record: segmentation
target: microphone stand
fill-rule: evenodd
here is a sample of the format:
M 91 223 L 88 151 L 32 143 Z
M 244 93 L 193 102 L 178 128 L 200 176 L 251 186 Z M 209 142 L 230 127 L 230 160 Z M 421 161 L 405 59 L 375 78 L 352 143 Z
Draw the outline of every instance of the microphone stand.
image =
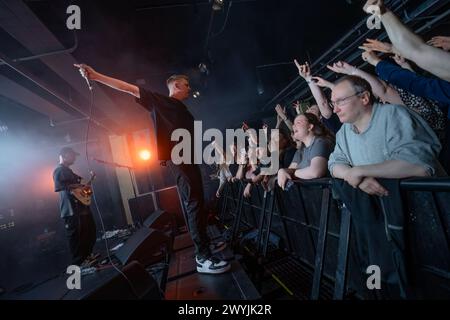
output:
M 105 164 L 113 167 L 120 168 L 124 168 L 128 169 L 132 185 L 132 186 L 134 197 L 135 200 L 137 197 L 137 195 L 134 183 L 135 183 L 134 179 L 133 178 L 132 170 L 134 169 L 133 167 L 115 163 L 116 162 L 111 162 L 93 158 L 93 160 L 99 163 Z M 141 225 L 143 225 L 142 217 L 139 216 Z
M 137 199 L 136 187 L 135 189 L 134 184 L 133 175 L 131 171 L 135 169 L 132 167 L 117 163 L 94 158 L 91 160 L 93 160 L 99 163 L 105 164 L 112 167 L 119 168 L 123 168 L 128 169 L 128 173 L 130 174 L 131 184 L 133 188 L 134 199 Z M 133 225 L 135 228 L 137 224 L 138 228 L 140 223 L 140 227 L 144 225 L 144 221 L 143 221 L 141 216 L 139 213 L 139 222 L 135 225 L 136 221 L 135 223 L 133 215 L 132 213 L 133 221 Z

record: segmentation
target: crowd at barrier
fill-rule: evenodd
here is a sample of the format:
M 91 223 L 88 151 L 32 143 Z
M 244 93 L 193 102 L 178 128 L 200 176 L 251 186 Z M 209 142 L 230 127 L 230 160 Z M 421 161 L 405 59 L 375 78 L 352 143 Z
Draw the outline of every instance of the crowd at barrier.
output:
M 351 213 L 353 222 L 351 234 L 355 245 L 348 260 L 371 263 L 379 261 L 385 284 L 394 283 L 399 297 L 410 297 L 416 293 L 407 267 L 411 259 L 408 249 L 423 253 L 427 258 L 420 261 L 435 271 L 433 280 L 416 270 L 416 280 L 425 286 L 432 283 L 434 288 L 439 287 L 437 278 L 450 280 L 449 241 L 449 191 L 447 175 L 450 164 L 449 140 L 450 102 L 450 37 L 437 36 L 426 42 L 407 28 L 396 15 L 379 0 L 369 0 L 364 8 L 368 11 L 375 6 L 391 43 L 370 39 L 361 44 L 362 59 L 375 68 L 374 72 L 360 69 L 343 61 L 337 61 L 327 68 L 344 76 L 333 83 L 315 75 L 308 62 L 302 64 L 294 60 L 300 76 L 307 82 L 316 104 L 308 106 L 296 101 L 290 111 L 280 105 L 275 106 L 278 134 L 266 134 L 267 148 L 254 148 L 253 152 L 261 154 L 278 153 L 280 170 L 274 176 L 263 173 L 264 164 L 249 160 L 249 150 L 258 145 L 258 137 L 250 132 L 246 150 L 240 150 L 234 145 L 229 146 L 233 158 L 238 164 L 234 167 L 230 165 L 224 151 L 216 147 L 223 160 L 218 167 L 217 176 L 220 181 L 216 196 L 222 198 L 227 184 L 241 183 L 241 192 L 235 199 L 254 199 L 254 189 L 277 195 L 279 205 L 291 200 L 290 195 L 305 181 L 329 177 L 334 196 L 340 203 L 332 208 L 344 207 Z M 299 212 L 318 222 L 321 216 L 322 192 L 291 201 L 292 210 L 277 213 L 285 218 L 290 214 L 298 216 Z M 425 179 L 416 191 L 405 193 L 405 187 L 398 181 L 411 178 Z M 299 238 L 297 243 L 290 241 L 290 245 L 301 256 L 306 254 L 305 247 L 309 240 Z M 414 197 L 418 190 L 428 191 L 437 186 L 440 195 L 422 193 Z M 308 199 L 317 199 L 318 208 L 306 210 L 312 202 Z M 409 246 L 413 236 L 416 246 Z M 316 257 L 303 257 L 310 262 Z M 250 131 L 245 122 L 242 129 Z M 264 124 L 263 129 L 269 133 L 268 126 Z M 438 228 L 440 236 L 432 234 Z M 417 280 L 417 274 L 423 276 L 422 280 Z M 341 222 L 329 225 L 342 226 Z M 310 250 L 316 247 L 311 241 Z M 255 228 L 259 224 L 253 221 Z

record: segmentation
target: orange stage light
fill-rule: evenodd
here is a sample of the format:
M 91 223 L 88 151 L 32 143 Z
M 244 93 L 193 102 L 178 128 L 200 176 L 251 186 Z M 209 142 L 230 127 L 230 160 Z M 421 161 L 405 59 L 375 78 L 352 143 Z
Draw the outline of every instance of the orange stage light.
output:
M 151 154 L 149 150 L 144 149 L 140 151 L 139 152 L 139 156 L 141 160 L 147 161 L 151 158 Z

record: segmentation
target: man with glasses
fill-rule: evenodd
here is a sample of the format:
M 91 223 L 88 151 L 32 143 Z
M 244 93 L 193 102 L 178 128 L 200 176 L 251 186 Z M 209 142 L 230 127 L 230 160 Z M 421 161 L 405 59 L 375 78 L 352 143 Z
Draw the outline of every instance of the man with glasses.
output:
M 335 150 L 331 155 L 328 164 L 329 170 L 333 177 L 343 179 L 355 188 L 359 188 L 369 194 L 381 196 L 389 195 L 387 191 L 375 178 L 384 178 L 401 179 L 411 177 L 419 177 L 441 175 L 446 175 L 437 159 L 441 146 L 438 139 L 432 130 L 420 116 L 402 106 L 376 103 L 369 83 L 364 79 L 354 76 L 346 76 L 339 80 L 333 89 L 330 105 L 335 113 L 344 124 L 337 134 Z

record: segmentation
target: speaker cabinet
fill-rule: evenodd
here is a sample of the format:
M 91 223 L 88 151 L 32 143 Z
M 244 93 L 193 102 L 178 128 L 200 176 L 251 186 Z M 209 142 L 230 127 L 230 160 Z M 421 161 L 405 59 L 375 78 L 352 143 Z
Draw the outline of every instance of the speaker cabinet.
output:
M 151 228 L 143 227 L 138 230 L 128 239 L 122 247 L 118 249 L 115 255 L 121 262 L 124 265 L 134 260 L 138 261 L 145 266 L 159 262 L 169 253 L 172 247 L 172 239 L 162 232 Z
M 174 214 L 163 210 L 157 210 L 151 214 L 144 222 L 144 227 L 151 228 L 168 234 L 172 236 L 175 236 L 177 232 L 177 226 L 176 219 Z
M 135 198 L 131 198 L 128 200 L 131 213 L 132 217 L 134 223 L 140 223 L 140 224 L 148 218 L 155 209 L 155 206 L 152 194 L 148 194 L 140 196 Z
M 163 296 L 157 282 L 145 269 L 143 265 L 136 261 L 133 261 L 123 267 L 120 274 L 117 270 L 112 268 L 98 272 L 92 275 L 82 276 L 82 290 L 70 290 L 64 299 L 73 300 L 158 300 L 162 300 Z

